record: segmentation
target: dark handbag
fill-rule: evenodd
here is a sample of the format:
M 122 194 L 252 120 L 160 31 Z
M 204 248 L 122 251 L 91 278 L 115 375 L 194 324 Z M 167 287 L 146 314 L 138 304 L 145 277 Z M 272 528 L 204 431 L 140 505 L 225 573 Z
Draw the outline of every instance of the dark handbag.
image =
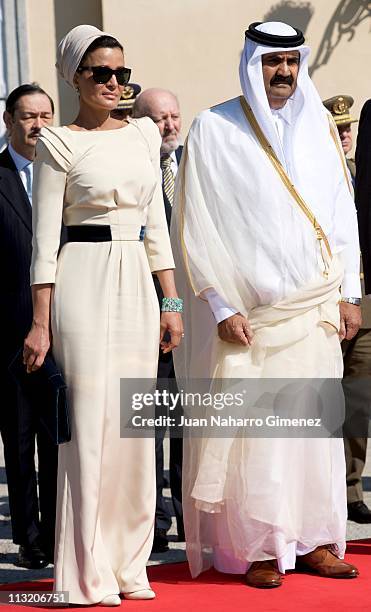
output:
M 23 394 L 29 402 L 55 444 L 61 444 L 71 440 L 70 422 L 67 398 L 67 387 L 59 370 L 50 352 L 46 356 L 43 364 L 37 371 L 27 374 L 26 367 L 23 362 L 23 346 L 17 353 L 8 368 Z

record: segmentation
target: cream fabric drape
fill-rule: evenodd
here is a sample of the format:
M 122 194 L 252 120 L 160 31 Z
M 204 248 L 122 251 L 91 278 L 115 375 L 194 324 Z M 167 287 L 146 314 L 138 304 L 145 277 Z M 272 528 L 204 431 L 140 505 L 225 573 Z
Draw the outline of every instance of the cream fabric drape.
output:
M 301 438 L 297 439 L 236 437 L 237 429 L 227 438 L 194 438 L 191 429 L 187 429 L 184 443 L 183 486 L 183 505 L 187 545 L 187 554 L 192 574 L 196 575 L 214 564 L 223 571 L 244 572 L 251 561 L 278 558 L 281 571 L 294 568 L 297 551 L 307 551 L 323 544 L 333 544 L 338 555 L 343 557 L 345 549 L 346 504 L 344 451 L 342 439 Z M 233 379 L 242 379 L 247 386 L 250 378 L 282 378 L 282 385 L 275 388 L 275 405 L 291 399 L 286 415 L 294 417 L 302 414 L 304 401 L 311 401 L 311 383 L 305 384 L 305 378 L 342 378 L 342 356 L 338 337 L 339 317 L 338 300 L 342 269 L 336 257 L 331 265 L 329 279 L 312 283 L 274 306 L 254 308 L 249 314 L 255 338 L 251 349 L 228 344 L 214 336 L 211 368 L 213 377 L 226 381 L 217 391 L 231 391 Z M 333 422 L 340 426 L 344 414 L 343 397 L 340 389 L 335 405 L 325 406 L 324 417 L 331 406 Z M 245 416 L 264 416 L 270 412 L 260 397 L 259 408 L 249 409 Z M 293 387 L 288 396 L 287 378 L 293 378 Z M 308 412 L 311 417 L 315 412 L 314 404 Z

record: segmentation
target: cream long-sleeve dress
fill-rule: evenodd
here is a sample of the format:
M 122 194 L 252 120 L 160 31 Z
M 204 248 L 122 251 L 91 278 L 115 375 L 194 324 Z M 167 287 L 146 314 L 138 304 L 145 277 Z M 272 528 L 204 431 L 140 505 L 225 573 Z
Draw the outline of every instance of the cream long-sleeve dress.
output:
M 120 378 L 155 378 L 159 346 L 159 309 L 151 272 L 174 267 L 163 205 L 159 161 L 160 137 L 157 128 L 149 118 L 131 120 L 127 127 L 106 131 L 71 131 L 68 127 L 44 128 L 37 147 L 33 194 L 34 236 L 31 284 L 55 283 L 52 302 L 53 353 L 68 385 L 71 411 L 72 440 L 59 448 L 59 458 L 55 568 L 55 589 L 69 592 L 70 602 L 81 604 L 97 603 L 109 594 L 136 591 L 148 587 L 145 565 L 151 552 L 155 506 L 154 439 L 120 439 Z M 57 257 L 62 216 L 65 225 L 111 225 L 112 242 L 68 242 Z M 139 231 L 146 225 L 146 239 L 139 242 Z

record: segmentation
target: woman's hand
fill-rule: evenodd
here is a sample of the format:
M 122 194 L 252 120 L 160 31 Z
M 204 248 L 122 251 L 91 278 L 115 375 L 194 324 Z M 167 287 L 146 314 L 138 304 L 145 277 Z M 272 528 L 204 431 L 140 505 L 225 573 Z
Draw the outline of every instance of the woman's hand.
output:
M 40 368 L 51 345 L 50 318 L 50 309 L 52 284 L 38 284 L 32 286 L 33 312 L 33 320 L 31 329 L 24 342 L 23 361 L 27 368 L 28 373 L 32 372 Z
M 181 314 L 179 312 L 169 311 L 161 311 L 160 330 L 160 345 L 163 353 L 167 353 L 179 345 L 183 334 L 183 326 Z M 173 269 L 166 269 L 155 272 L 160 283 L 163 295 L 169 298 L 178 298 L 174 281 Z M 167 331 L 170 336 L 170 341 L 165 341 L 164 336 Z
M 163 353 L 167 353 L 179 345 L 183 336 L 183 324 L 181 314 L 178 312 L 161 312 L 160 327 L 160 345 Z M 168 332 L 170 336 L 170 341 L 164 341 L 163 339 L 166 332 Z
M 48 326 L 40 325 L 33 322 L 31 329 L 24 342 L 23 361 L 27 368 L 28 373 L 35 371 L 41 367 L 51 344 L 50 331 Z

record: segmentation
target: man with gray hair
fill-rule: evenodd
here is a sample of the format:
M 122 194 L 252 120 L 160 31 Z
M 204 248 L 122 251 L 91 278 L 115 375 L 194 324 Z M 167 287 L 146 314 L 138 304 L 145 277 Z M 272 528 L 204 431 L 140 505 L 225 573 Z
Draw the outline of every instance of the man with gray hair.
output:
M 181 118 L 178 100 L 175 94 L 167 90 L 156 88 L 151 88 L 144 91 L 136 98 L 133 109 L 133 117 L 149 116 L 158 126 L 162 138 L 161 153 L 161 163 L 163 191 L 165 211 L 169 228 L 174 195 L 174 183 L 183 148 L 180 144 L 179 137 L 181 126 Z M 163 441 L 167 427 L 156 427 L 156 481 L 157 487 L 155 530 L 153 547 L 152 552 L 164 552 L 168 550 L 168 539 L 166 534 L 171 526 L 171 516 L 163 496 L 164 476 Z M 182 438 L 170 437 L 170 483 L 172 499 L 177 523 L 178 541 L 184 541 L 181 489 L 182 469 Z M 160 353 L 158 368 L 158 386 L 168 388 L 172 391 L 176 391 L 176 386 L 172 352 L 166 354 Z M 160 304 L 163 296 L 157 277 L 153 277 Z M 165 406 L 158 409 L 166 410 Z
M 180 146 L 179 137 L 181 126 L 181 117 L 178 100 L 175 94 L 168 90 L 156 88 L 150 88 L 142 92 L 136 99 L 133 108 L 133 117 L 140 117 L 147 116 L 151 117 L 158 127 L 162 138 L 161 152 L 162 156 L 170 155 L 177 150 Z

